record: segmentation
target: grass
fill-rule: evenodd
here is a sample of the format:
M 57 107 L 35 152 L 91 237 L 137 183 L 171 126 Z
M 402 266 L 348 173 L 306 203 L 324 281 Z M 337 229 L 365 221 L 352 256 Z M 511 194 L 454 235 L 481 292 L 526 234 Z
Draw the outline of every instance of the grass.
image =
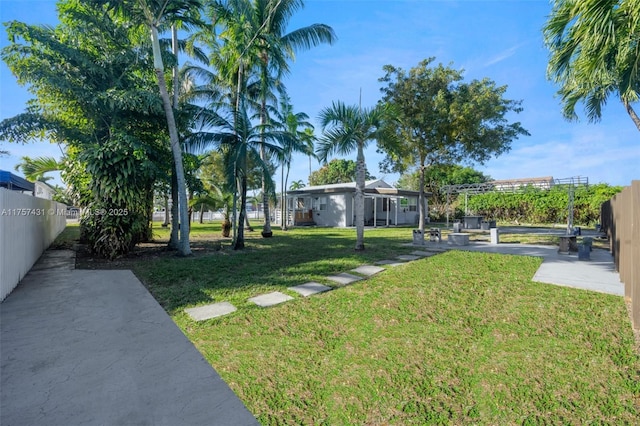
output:
M 248 250 L 234 253 L 223 240 L 222 250 L 186 259 L 169 258 L 133 263 L 134 270 L 182 330 L 264 425 L 295 424 L 355 425 L 368 424 L 636 424 L 640 414 L 640 358 L 634 350 L 634 338 L 623 298 L 530 281 L 542 259 L 536 258 L 452 251 L 393 268 L 364 281 L 305 299 L 285 288 L 312 280 L 327 284 L 325 276 L 415 250 L 402 244 L 411 241 L 411 228 L 369 229 L 365 232 L 366 251 L 354 252 L 354 230 L 309 228 L 280 232 L 272 239 L 261 239 L 258 231 L 249 234 Z M 183 308 L 227 300 L 239 308 L 233 315 L 197 323 L 186 316 Z M 245 301 L 249 297 L 275 290 L 291 294 L 296 300 L 267 309 L 258 308 Z M 193 245 L 219 238 L 220 224 L 193 225 Z M 167 239 L 167 230 L 157 229 L 158 241 Z

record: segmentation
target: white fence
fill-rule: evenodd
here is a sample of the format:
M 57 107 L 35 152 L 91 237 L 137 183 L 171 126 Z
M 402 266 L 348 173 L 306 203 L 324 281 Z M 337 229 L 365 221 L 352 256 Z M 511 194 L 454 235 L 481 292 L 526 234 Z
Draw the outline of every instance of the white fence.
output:
M 31 268 L 66 225 L 66 206 L 60 203 L 0 188 L 0 301 L 4 300 Z

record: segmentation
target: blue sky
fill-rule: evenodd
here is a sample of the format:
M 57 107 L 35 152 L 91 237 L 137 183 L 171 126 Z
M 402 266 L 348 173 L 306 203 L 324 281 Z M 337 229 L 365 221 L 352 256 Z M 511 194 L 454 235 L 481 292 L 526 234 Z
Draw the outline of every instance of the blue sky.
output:
M 362 92 L 362 106 L 374 106 L 380 97 L 378 78 L 383 75 L 382 67 L 387 64 L 408 69 L 432 55 L 439 62 L 464 70 L 465 80 L 488 78 L 508 87 L 505 97 L 523 101 L 524 112 L 510 118 L 520 122 L 532 135 L 513 142 L 511 151 L 476 168 L 496 179 L 503 179 L 551 176 L 558 178 L 585 176 L 593 183 L 603 182 L 615 185 L 628 185 L 632 179 L 640 179 L 640 135 L 619 101 L 612 97 L 604 110 L 602 121 L 596 124 L 588 123 L 579 109 L 580 121 L 568 122 L 562 116 L 555 86 L 545 78 L 548 54 L 543 44 L 541 30 L 551 10 L 550 2 L 543 0 L 445 1 L 367 0 L 307 0 L 305 8 L 292 19 L 291 30 L 314 23 L 324 23 L 332 26 L 339 38 L 336 44 L 299 52 L 286 84 L 296 111 L 306 112 L 314 123 L 320 110 L 337 100 L 356 105 Z M 55 2 L 50 0 L 0 0 L 0 21 L 17 20 L 29 23 L 56 23 Z M 25 88 L 18 86 L 13 76 L 2 63 L 0 69 L 0 119 L 21 113 L 30 95 Z M 10 151 L 11 156 L 0 158 L 0 169 L 12 171 L 21 156 L 60 155 L 60 148 L 49 143 L 11 144 L 0 141 L 0 149 Z M 379 173 L 378 164 L 382 158 L 372 142 L 366 153 L 367 165 L 372 174 L 393 183 L 399 176 Z M 289 181 L 308 180 L 309 164 L 307 157 L 299 156 L 294 159 Z M 2 46 L 8 44 L 4 30 L 0 40 Z M 312 162 L 313 171 L 319 167 L 318 162 Z

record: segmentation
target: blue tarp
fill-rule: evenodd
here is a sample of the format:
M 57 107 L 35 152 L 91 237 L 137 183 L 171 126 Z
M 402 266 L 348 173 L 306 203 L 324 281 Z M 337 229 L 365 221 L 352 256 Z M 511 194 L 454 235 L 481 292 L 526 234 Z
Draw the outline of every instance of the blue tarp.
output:
M 13 174 L 7 171 L 0 170 L 0 187 L 6 188 L 10 190 L 25 191 L 34 191 L 34 183 L 32 183 L 23 178 Z

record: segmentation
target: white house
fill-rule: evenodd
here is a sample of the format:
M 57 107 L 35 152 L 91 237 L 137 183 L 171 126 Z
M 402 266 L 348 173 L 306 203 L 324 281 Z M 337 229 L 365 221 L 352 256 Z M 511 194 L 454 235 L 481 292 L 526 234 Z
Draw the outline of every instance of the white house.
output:
M 37 180 L 34 184 L 34 188 L 33 195 L 36 197 L 52 200 L 55 193 L 55 189 L 45 183 Z
M 355 226 L 355 182 L 306 187 L 298 190 L 288 191 L 287 196 L 288 223 L 294 225 L 312 225 L 336 227 L 348 227 Z M 419 220 L 418 201 L 419 192 L 397 189 L 380 179 L 365 182 L 365 210 L 364 215 L 365 225 L 372 226 L 380 226 L 417 224 Z M 426 193 L 427 197 L 432 194 Z

